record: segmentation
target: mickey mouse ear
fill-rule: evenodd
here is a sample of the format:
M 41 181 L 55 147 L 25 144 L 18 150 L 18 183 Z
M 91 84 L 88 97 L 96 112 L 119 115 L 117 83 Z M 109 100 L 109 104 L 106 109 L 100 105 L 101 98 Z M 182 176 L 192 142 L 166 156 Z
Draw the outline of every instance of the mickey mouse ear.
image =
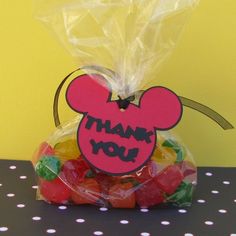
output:
M 163 87 L 153 87 L 148 90 L 142 95 L 140 103 L 142 109 L 149 123 L 153 125 L 156 129 L 163 130 L 167 130 L 173 128 L 180 120 L 182 116 L 182 104 L 179 98 L 175 93 L 168 89 Z
M 67 88 L 66 97 L 67 102 L 71 108 L 77 112 L 82 113 L 87 113 L 87 112 L 95 110 L 99 106 L 104 104 L 108 100 L 110 93 L 109 88 L 104 77 L 100 75 L 96 74 L 92 74 L 92 75 L 85 74 L 78 77 L 71 82 Z

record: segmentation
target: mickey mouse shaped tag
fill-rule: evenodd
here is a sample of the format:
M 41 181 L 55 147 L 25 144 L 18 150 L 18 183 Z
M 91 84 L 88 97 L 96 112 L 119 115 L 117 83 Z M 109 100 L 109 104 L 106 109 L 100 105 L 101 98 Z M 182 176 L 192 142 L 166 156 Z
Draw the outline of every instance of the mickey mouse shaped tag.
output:
M 172 128 L 180 121 L 182 114 L 182 105 L 178 96 L 167 88 L 161 87 L 153 87 L 145 91 L 141 97 L 138 105 L 130 103 L 125 110 L 121 110 L 116 101 L 111 101 L 111 94 L 109 86 L 105 78 L 100 75 L 89 75 L 85 74 L 74 79 L 68 87 L 66 94 L 67 101 L 70 107 L 77 112 L 83 114 L 83 117 L 78 128 L 77 139 L 79 148 L 86 161 L 92 166 L 97 169 L 108 174 L 115 175 L 124 175 L 136 171 L 146 164 L 153 154 L 156 144 L 156 130 L 167 130 Z

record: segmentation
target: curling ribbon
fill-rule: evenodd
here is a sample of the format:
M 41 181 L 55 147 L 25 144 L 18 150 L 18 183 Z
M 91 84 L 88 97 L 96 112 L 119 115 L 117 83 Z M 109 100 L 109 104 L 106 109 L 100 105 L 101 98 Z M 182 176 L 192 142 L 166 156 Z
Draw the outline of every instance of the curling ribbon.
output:
M 85 70 L 89 70 L 94 71 L 111 78 L 117 78 L 117 74 L 113 71 L 109 69 L 103 67 L 97 66 L 84 66 L 72 72 L 64 78 L 57 88 L 54 98 L 53 109 L 53 114 L 55 126 L 58 127 L 61 125 L 58 109 L 59 99 L 60 94 L 63 87 L 67 80 L 75 73 L 79 71 Z M 183 106 L 193 109 L 203 114 L 211 119 L 219 125 L 225 130 L 234 129 L 233 125 L 217 112 L 207 106 L 193 100 L 180 96 L 179 97 Z M 130 101 L 131 96 L 128 100 Z

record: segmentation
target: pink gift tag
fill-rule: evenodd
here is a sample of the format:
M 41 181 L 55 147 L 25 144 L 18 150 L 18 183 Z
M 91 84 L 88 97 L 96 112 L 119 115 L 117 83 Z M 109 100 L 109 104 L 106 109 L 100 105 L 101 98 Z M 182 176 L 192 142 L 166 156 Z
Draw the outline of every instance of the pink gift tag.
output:
M 117 101 L 111 101 L 111 93 L 108 85 L 105 79 L 99 75 L 82 75 L 73 80 L 70 84 L 67 90 L 66 97 L 68 103 L 72 109 L 79 113 L 83 113 L 83 118 L 78 128 L 77 139 L 80 151 L 90 165 L 103 172 L 114 175 L 124 175 L 135 171 L 141 168 L 151 157 L 156 145 L 156 130 L 167 130 L 172 128 L 180 121 L 182 114 L 182 105 L 177 95 L 168 89 L 161 87 L 153 87 L 145 91 L 141 97 L 139 106 L 131 103 L 125 110 L 121 110 L 118 105 Z

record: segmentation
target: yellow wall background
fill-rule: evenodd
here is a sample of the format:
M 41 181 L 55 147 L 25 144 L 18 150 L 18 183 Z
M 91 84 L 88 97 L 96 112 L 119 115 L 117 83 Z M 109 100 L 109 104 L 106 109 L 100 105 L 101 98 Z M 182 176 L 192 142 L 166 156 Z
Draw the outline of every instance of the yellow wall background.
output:
M 76 68 L 74 61 L 64 48 L 49 34 L 42 25 L 32 17 L 32 0 L 17 1 L 0 0 L 0 158 L 7 159 L 30 159 L 33 152 L 39 143 L 46 138 L 53 131 L 54 127 L 52 116 L 52 103 L 55 89 L 65 75 Z M 224 2 L 217 0 L 202 0 L 199 6 L 195 11 L 173 55 L 163 67 L 158 79 L 159 83 L 172 89 L 178 94 L 195 100 L 209 106 L 221 114 L 236 126 L 236 0 L 224 0 Z M 219 126 L 204 116 L 186 108 L 181 122 L 176 131 L 193 153 L 197 164 L 202 166 L 236 166 L 236 130 L 223 131 Z M 61 98 L 61 111 L 64 122 L 74 116 Z

